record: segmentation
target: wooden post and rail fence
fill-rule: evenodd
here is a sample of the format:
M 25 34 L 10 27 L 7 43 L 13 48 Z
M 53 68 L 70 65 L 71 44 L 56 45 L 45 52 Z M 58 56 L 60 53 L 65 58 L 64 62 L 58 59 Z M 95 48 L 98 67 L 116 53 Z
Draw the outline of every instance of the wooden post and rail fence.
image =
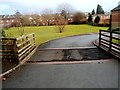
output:
M 99 47 L 110 53 L 119 58 L 120 58 L 120 31 L 113 31 L 103 30 L 99 30 Z
M 15 62 L 19 62 L 21 61 L 31 53 L 35 48 L 36 47 L 35 42 L 35 36 L 33 32 L 32 34 L 31 34 L 17 38 L 1 38 L 0 43 L 0 57 L 2 57 L 2 60 L 7 60 Z M 120 32 L 118 31 L 114 31 L 100 30 L 99 35 L 99 47 L 103 49 L 120 58 Z M 119 42 L 116 42 L 117 41 Z
M 8 61 L 18 62 L 22 61 L 25 57 L 29 55 L 35 48 L 36 47 L 35 42 L 35 36 L 33 32 L 32 34 L 31 34 L 17 38 L 1 38 L 0 45 L 0 55 L 2 58 L 2 60 L 8 60 L 6 61 L 10 60 Z

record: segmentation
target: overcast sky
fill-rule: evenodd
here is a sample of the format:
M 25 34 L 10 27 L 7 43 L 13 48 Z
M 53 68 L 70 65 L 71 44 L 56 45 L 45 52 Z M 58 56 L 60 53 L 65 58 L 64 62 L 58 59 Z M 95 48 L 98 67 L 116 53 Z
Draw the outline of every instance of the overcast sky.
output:
M 20 11 L 22 13 L 36 13 L 40 14 L 41 10 L 48 8 L 51 9 L 55 11 L 58 5 L 62 3 L 67 3 L 69 4 L 74 8 L 79 11 L 86 12 L 91 12 L 94 8 L 96 11 L 97 5 L 98 4 L 100 4 L 104 10 L 105 11 L 109 12 L 112 9 L 118 5 L 118 3 L 120 0 L 0 0 L 0 14 L 14 14 L 16 10 L 17 11 Z

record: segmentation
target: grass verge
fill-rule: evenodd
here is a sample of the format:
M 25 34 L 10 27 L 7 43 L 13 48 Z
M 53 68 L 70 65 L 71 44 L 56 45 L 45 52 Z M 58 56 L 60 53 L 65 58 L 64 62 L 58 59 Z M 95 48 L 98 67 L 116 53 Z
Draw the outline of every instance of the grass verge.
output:
M 56 29 L 57 30 L 55 26 L 38 26 L 28 27 L 24 27 L 25 31 L 24 30 L 24 35 L 30 34 L 31 33 L 35 33 L 36 41 L 36 45 L 40 45 L 39 44 L 44 42 L 48 40 L 50 40 L 61 37 L 76 35 L 88 33 L 94 33 L 99 32 L 99 29 L 107 30 L 109 28 L 107 27 L 102 27 L 92 26 L 84 24 L 85 25 L 66 25 L 65 29 L 63 33 L 57 33 Z M 14 28 L 11 28 L 7 30 L 5 30 L 6 34 L 9 34 L 11 38 L 12 37 L 20 37 L 19 32 L 16 27 L 12 27 Z

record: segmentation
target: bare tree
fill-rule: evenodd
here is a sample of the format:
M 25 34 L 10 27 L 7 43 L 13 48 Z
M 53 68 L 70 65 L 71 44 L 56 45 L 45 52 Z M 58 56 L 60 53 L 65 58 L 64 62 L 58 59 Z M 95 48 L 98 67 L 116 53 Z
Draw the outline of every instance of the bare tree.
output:
M 44 17 L 47 21 L 48 25 L 50 25 L 50 22 L 52 18 L 53 14 L 52 10 L 50 9 L 44 9 L 41 13 L 43 18 Z
M 76 11 L 70 4 L 66 3 L 62 3 L 58 5 L 57 10 L 60 14 L 63 9 L 66 13 L 67 14 L 74 13 Z
M 62 33 L 64 30 L 66 23 L 67 25 L 67 20 L 63 18 L 60 14 L 56 14 L 55 17 L 55 21 L 58 32 L 58 33 Z
M 66 3 L 62 3 L 58 5 L 57 10 L 58 14 L 55 15 L 55 21 L 58 32 L 61 33 L 64 31 L 66 24 L 68 24 L 68 20 L 66 19 L 68 19 L 68 15 L 74 12 L 75 12 L 75 10 L 70 4 Z
M 38 26 L 39 26 L 38 18 L 39 20 L 40 16 L 36 14 L 35 14 L 33 14 L 32 16 L 31 14 L 32 20 L 33 25 Z
M 74 12 L 73 18 L 73 22 L 78 23 L 80 23 L 84 18 L 84 14 L 80 12 L 76 12 L 75 14 Z
M 24 33 L 24 28 L 23 24 L 24 20 L 22 15 L 18 10 L 15 14 L 16 26 L 18 29 L 20 35 L 21 37 Z

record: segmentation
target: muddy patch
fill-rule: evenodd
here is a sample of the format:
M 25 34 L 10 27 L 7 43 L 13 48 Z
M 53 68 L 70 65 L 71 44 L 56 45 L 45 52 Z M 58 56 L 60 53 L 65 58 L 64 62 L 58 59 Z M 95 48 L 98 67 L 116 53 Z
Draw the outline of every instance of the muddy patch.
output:
M 57 49 L 53 50 L 55 49 L 47 50 L 48 49 L 43 50 L 39 50 L 30 58 L 28 62 L 41 62 L 56 61 L 81 61 L 86 60 L 84 61 L 89 60 L 99 60 L 108 59 L 112 59 L 112 57 L 106 53 L 101 50 L 97 48 L 83 48 L 81 49 L 59 49 L 55 50 Z

